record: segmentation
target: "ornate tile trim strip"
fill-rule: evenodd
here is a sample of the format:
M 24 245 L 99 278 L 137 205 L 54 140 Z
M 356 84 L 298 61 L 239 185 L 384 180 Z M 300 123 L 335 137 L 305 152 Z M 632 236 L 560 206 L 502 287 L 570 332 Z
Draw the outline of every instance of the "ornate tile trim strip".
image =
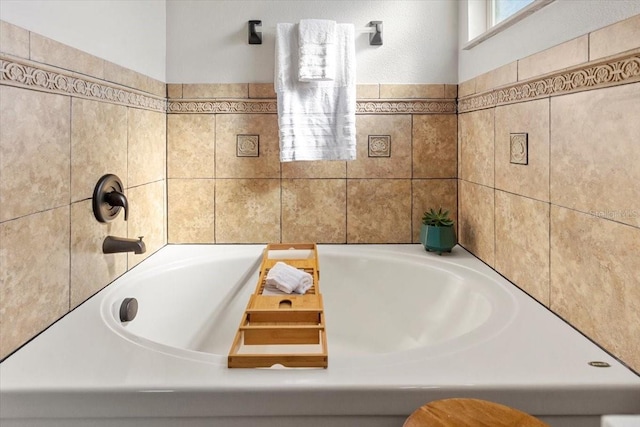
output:
M 178 100 L 168 101 L 167 113 L 178 113 L 182 114 L 186 113 L 235 114 L 268 113 L 277 113 L 277 106 L 275 100 L 254 99 L 256 100 Z
M 587 90 L 612 86 L 640 81 L 640 52 L 634 52 L 634 54 L 589 64 L 552 74 L 544 77 L 531 79 L 527 81 L 521 82 L 480 94 L 474 95 L 461 99 L 458 106 L 459 112 L 468 112 L 480 109 L 503 105 Z
M 249 113 L 277 113 L 277 105 L 275 100 L 269 99 L 229 100 L 225 99 L 199 100 L 180 100 L 168 100 L 168 113 L 201 113 L 220 114 L 231 113 L 236 114 Z M 442 100 L 378 100 L 358 101 L 356 107 L 356 114 L 456 114 L 456 102 L 452 99 L 444 99 Z
M 460 113 L 473 111 L 488 108 L 494 107 L 496 104 L 496 96 L 495 92 L 492 92 L 479 95 L 474 95 L 470 97 L 458 100 L 458 112 Z
M 26 88 L 47 92 L 91 99 L 156 111 L 166 112 L 166 102 L 164 98 L 157 97 L 125 87 L 108 83 L 97 79 L 62 72 L 57 69 L 28 61 L 21 61 L 0 57 L 0 84 Z
M 375 100 L 361 101 L 357 102 L 357 107 L 356 112 L 359 114 L 449 114 L 456 114 L 456 103 L 454 99 L 441 99 L 436 100 L 424 99 L 422 100 Z

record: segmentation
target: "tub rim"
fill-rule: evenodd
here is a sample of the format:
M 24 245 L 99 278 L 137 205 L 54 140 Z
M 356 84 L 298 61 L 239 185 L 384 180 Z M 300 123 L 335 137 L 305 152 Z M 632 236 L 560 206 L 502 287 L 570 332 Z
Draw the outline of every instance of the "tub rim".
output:
M 361 355 L 344 356 L 331 353 L 331 332 L 329 327 L 327 333 L 330 366 L 338 363 L 337 369 L 359 370 L 382 366 L 390 366 L 423 360 L 424 361 L 471 349 L 488 341 L 500 334 L 510 325 L 517 314 L 519 307 L 517 299 L 497 280 L 482 272 L 460 263 L 455 256 L 436 256 L 432 254 L 398 253 L 397 245 L 351 245 L 319 244 L 318 249 L 322 271 L 324 257 L 330 256 L 357 257 L 363 254 L 369 259 L 398 261 L 419 266 L 428 270 L 435 270 L 465 281 L 464 274 L 470 274 L 472 279 L 482 279 L 472 286 L 481 287 L 480 295 L 490 304 L 491 311 L 483 323 L 464 333 L 443 341 L 431 345 L 396 351 Z M 174 346 L 156 341 L 134 333 L 124 328 L 117 317 L 119 302 L 126 297 L 128 288 L 136 286 L 135 279 L 147 279 L 162 272 L 182 269 L 205 264 L 212 261 L 210 256 L 200 255 L 146 268 L 126 277 L 122 276 L 120 283 L 114 283 L 103 297 L 100 306 L 100 315 L 106 326 L 115 334 L 138 346 L 173 357 L 227 367 L 227 354 L 211 353 Z M 237 251 L 230 251 L 223 254 L 213 262 L 221 262 L 239 257 Z M 245 284 L 241 282 L 233 285 L 229 292 Z M 260 257 L 252 264 L 255 269 L 259 268 Z M 244 273 L 243 277 L 252 276 L 254 270 Z M 471 286 L 468 282 L 461 286 Z M 237 313 L 239 322 L 241 313 Z M 263 249 L 265 245 L 257 245 Z

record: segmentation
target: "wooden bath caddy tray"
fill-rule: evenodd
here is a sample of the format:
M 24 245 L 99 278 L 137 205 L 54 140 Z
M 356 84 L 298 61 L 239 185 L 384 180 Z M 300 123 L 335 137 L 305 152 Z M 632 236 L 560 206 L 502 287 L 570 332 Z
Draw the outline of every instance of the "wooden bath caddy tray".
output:
M 256 291 L 251 295 L 228 355 L 228 368 L 246 368 L 269 367 L 278 364 L 288 367 L 328 367 L 328 358 L 322 295 L 319 290 L 319 269 L 317 247 L 315 243 L 302 243 L 298 244 L 268 244 L 264 251 Z M 264 290 L 267 273 L 277 262 L 283 262 L 311 274 L 313 278 L 313 285 L 304 295 L 280 293 Z

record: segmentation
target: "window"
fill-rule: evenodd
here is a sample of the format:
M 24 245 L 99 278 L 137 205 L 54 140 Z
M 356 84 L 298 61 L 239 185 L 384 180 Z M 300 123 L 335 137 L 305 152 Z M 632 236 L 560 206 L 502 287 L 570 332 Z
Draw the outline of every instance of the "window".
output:
M 535 0 L 488 0 L 487 3 L 488 10 L 487 15 L 489 19 L 488 24 L 489 29 L 517 12 L 533 2 Z
M 485 40 L 502 31 L 556 0 L 467 0 L 467 33 L 469 42 L 462 48 L 466 50 L 470 49 Z

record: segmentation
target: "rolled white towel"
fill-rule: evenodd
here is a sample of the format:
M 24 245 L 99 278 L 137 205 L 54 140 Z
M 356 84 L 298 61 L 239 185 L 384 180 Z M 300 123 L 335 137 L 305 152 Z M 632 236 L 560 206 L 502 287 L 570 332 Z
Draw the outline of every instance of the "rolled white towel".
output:
M 276 289 L 289 294 L 293 292 L 300 294 L 304 294 L 313 284 L 313 278 L 310 274 L 289 265 L 283 262 L 277 262 L 269 271 L 266 277 L 265 286 L 272 289 Z

